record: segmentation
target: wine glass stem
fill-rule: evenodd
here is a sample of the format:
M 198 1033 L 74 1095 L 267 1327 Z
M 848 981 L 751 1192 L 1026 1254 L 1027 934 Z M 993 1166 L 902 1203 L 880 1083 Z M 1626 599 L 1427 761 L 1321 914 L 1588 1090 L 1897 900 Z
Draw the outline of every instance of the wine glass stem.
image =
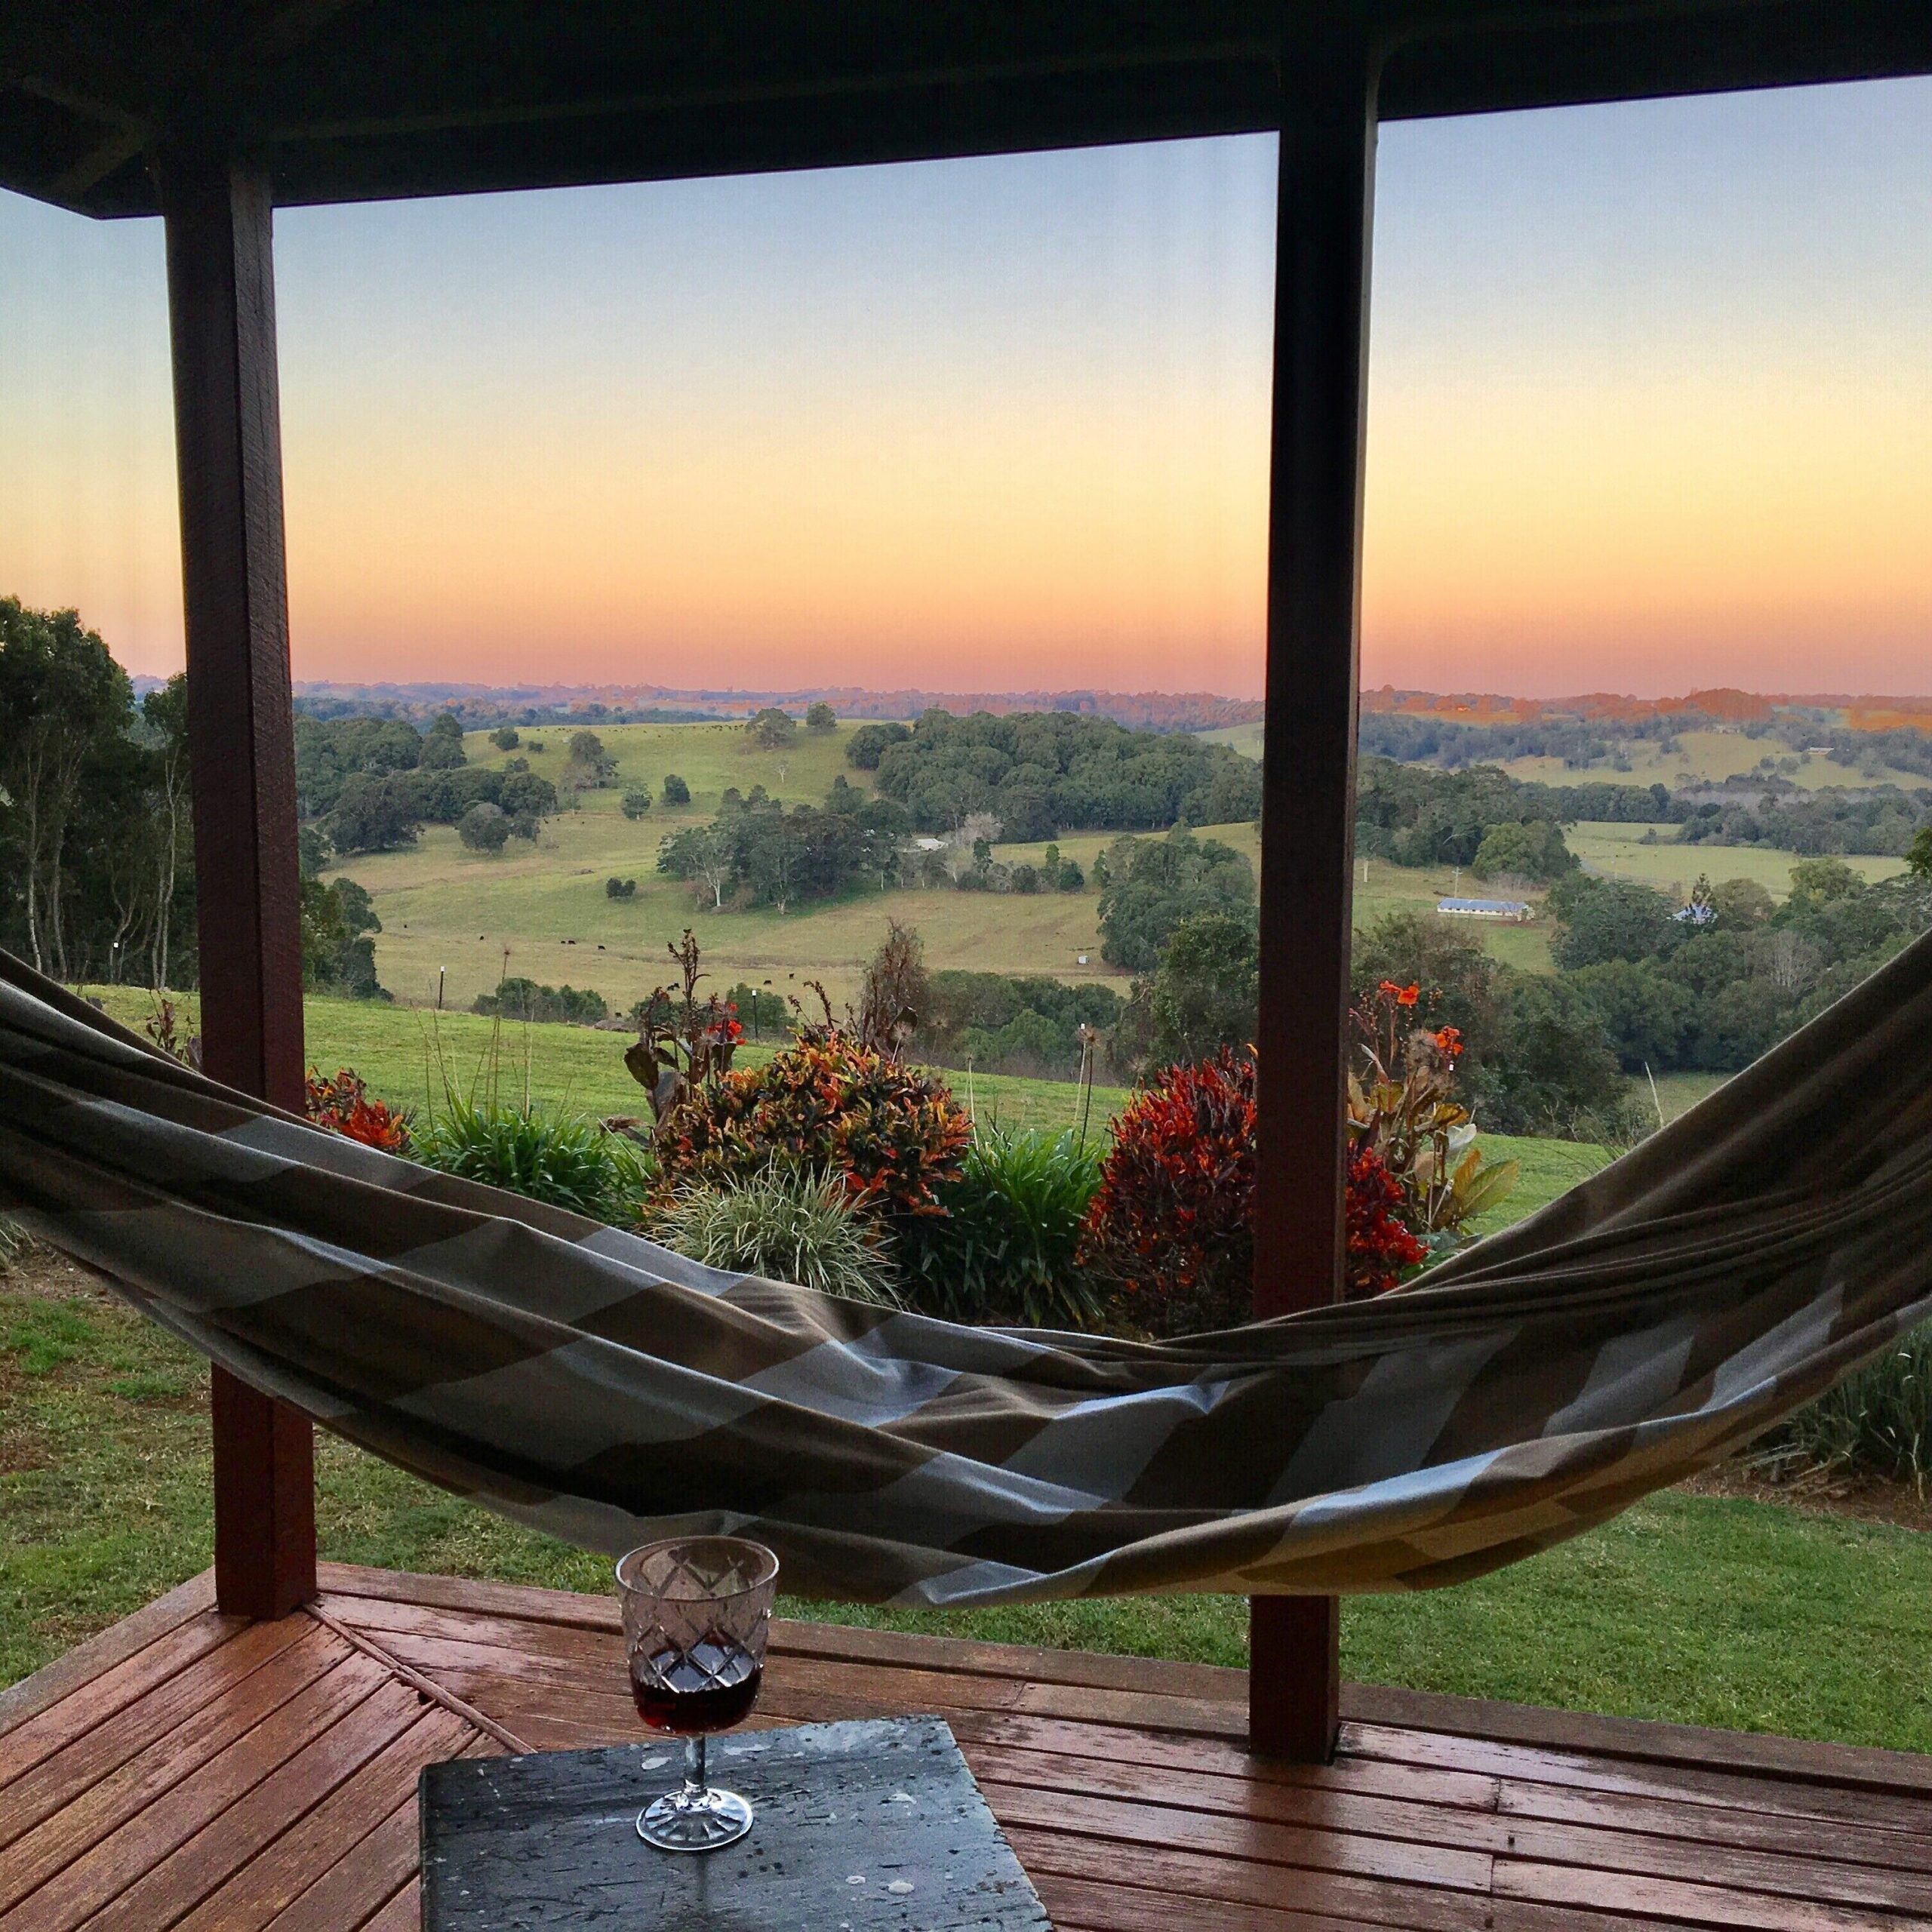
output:
M 706 1737 L 700 1734 L 688 1739 L 686 1751 L 685 1795 L 688 1798 L 694 1798 L 702 1795 L 706 1786 Z

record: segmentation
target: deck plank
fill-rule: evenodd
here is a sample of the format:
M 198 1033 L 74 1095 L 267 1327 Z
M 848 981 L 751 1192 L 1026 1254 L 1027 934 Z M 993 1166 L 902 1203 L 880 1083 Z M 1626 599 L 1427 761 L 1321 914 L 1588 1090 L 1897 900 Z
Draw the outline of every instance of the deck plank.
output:
M 215 1601 L 213 1571 L 208 1569 L 69 1650 L 36 1673 L 0 1691 L 0 1738 L 78 1688 L 96 1681 L 117 1666 L 187 1622 L 213 1611 Z M 240 1620 L 223 1620 L 229 1630 L 241 1627 Z
M 390 1743 L 407 1733 L 429 1708 L 414 1690 L 392 1681 L 383 1683 L 254 1783 L 198 1830 L 146 1869 L 88 1923 L 91 1932 L 162 1932 L 314 1810 L 345 1783 L 370 1768 Z
M 421 1913 L 419 1881 L 413 1878 L 364 1924 L 361 1932 L 420 1932 Z M 327 1932 L 335 1932 L 331 1927 Z
M 171 1728 L 149 1731 L 143 1747 L 116 1764 L 118 1724 L 84 1736 L 20 1782 L 9 1794 L 6 1822 L 23 1826 L 0 1874 L 0 1911 L 7 1910 L 135 1814 L 141 1813 L 278 1709 L 316 1683 L 342 1660 L 342 1649 L 317 1632 L 300 1635 L 246 1676 L 210 1691 L 190 1678 L 180 1687 L 195 1690 L 185 1721 L 177 1716 Z M 264 1638 L 277 1634 L 276 1626 L 259 1626 Z
M 1257 1761 L 1246 1750 L 1241 1672 L 780 1621 L 755 1724 L 929 1712 L 949 1718 L 992 1807 L 1063 1932 L 1892 1932 L 1932 1925 L 1932 1760 L 1349 1687 L 1341 1752 L 1328 1767 Z M 0 1708 L 0 1909 L 9 1932 L 417 1932 L 416 1775 L 425 1762 L 503 1749 L 472 1717 L 549 1749 L 635 1741 L 615 1604 L 605 1598 L 324 1565 L 321 1611 L 271 1626 L 235 1626 L 191 1588 L 83 1647 Z
M 242 1932 L 271 1923 L 313 1884 L 316 1872 L 361 1878 L 371 1863 L 383 1866 L 388 1841 L 378 1837 L 401 1815 L 412 1833 L 417 1776 L 425 1765 L 460 1755 L 476 1741 L 476 1733 L 453 1714 L 432 1707 L 421 1714 L 305 1814 L 228 1877 L 180 1923 L 180 1932 Z M 412 1838 L 410 1862 L 363 1901 L 364 1912 L 374 1909 L 414 1868 Z M 364 1913 L 339 1909 L 331 1924 L 352 1923 Z
M 417 1913 L 420 1845 L 419 1817 L 414 1780 L 408 1795 L 356 1848 L 353 1857 L 336 1864 L 315 1878 L 270 1923 L 271 1932 L 339 1932 L 342 1927 L 388 1922 L 388 1913 L 399 1908 Z M 494 1755 L 499 1749 L 494 1740 L 473 1735 L 443 1756 L 470 1757 Z M 417 1932 L 417 1919 L 412 1915 L 407 1921 L 411 1932 Z M 395 1906 L 398 1894 L 406 1894 L 406 1907 Z M 229 1921 L 217 1920 L 223 1932 L 228 1932 Z
M 5 1789 L 75 1737 L 108 1723 L 137 1700 L 172 1681 L 183 1671 L 242 1636 L 250 1627 L 240 1620 L 205 1613 L 115 1663 L 97 1678 L 74 1686 L 26 1716 L 0 1740 L 0 1789 Z
M 76 1855 L 13 1909 L 7 1932 L 63 1932 L 105 1907 L 179 1846 L 192 1838 L 291 1755 L 329 1730 L 358 1704 L 385 1690 L 388 1680 L 369 1660 L 350 1654 L 225 1749 L 99 1838 L 75 1844 Z

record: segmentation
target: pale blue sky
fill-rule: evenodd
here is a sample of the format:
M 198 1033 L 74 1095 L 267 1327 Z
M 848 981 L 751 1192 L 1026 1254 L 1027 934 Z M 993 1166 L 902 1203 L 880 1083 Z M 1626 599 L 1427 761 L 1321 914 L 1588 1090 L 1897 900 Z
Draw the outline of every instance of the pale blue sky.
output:
M 1273 142 L 1251 139 L 782 177 L 282 213 L 278 263 L 297 675 L 611 679 L 1257 687 Z M 1932 690 L 1932 87 L 1912 82 L 1391 126 L 1383 131 L 1377 221 L 1364 663 L 1367 681 L 1548 691 L 1592 687 Z M 0 586 L 38 602 L 75 601 L 138 669 L 178 663 L 180 618 L 158 226 L 91 223 L 0 195 Z

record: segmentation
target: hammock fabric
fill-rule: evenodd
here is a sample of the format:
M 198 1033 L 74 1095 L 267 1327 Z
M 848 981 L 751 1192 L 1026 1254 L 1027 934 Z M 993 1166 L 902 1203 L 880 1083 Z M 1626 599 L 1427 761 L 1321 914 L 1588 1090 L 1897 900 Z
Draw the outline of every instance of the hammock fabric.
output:
M 953 1605 L 1183 1589 L 1361 1593 L 1453 1583 L 1549 1548 L 1736 1450 L 1932 1315 L 1932 937 L 1675 1123 L 1542 1211 L 1392 1296 L 1155 1346 L 1074 1334 L 963 1327 L 697 1266 L 645 1240 L 344 1141 L 181 1066 L 0 953 L 0 1198 L 38 1235 L 112 1277 L 133 1305 L 235 1374 L 374 1453 L 521 1521 L 607 1553 L 685 1531 L 743 1532 L 773 1545 L 795 1591 L 848 1599 Z

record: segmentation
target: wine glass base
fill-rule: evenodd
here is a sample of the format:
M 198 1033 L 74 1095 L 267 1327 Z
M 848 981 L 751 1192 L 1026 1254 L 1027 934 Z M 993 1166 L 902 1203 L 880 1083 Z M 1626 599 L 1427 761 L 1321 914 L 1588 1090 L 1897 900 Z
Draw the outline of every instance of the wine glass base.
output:
M 681 1790 L 662 1796 L 638 1815 L 637 1834 L 646 1843 L 663 1851 L 706 1854 L 737 1842 L 749 1832 L 752 1822 L 752 1810 L 743 1797 L 710 1786 L 694 1798 Z

